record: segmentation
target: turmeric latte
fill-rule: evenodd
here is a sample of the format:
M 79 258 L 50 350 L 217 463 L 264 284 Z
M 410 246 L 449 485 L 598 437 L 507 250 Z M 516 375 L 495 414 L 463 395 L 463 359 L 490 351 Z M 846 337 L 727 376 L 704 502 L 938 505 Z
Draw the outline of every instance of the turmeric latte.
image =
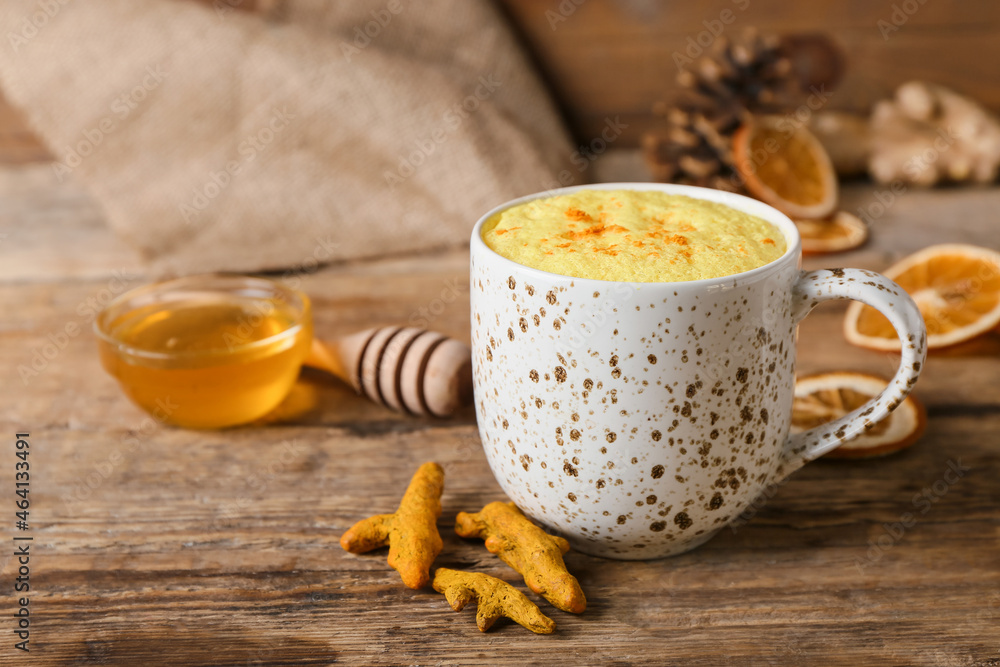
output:
M 656 191 L 610 190 L 581 190 L 568 194 L 535 200 L 509 208 L 493 216 L 482 228 L 483 241 L 495 252 L 522 265 L 558 274 L 591 279 L 636 282 L 670 282 L 722 277 L 764 266 L 784 254 L 786 245 L 782 232 L 769 222 L 719 203 Z

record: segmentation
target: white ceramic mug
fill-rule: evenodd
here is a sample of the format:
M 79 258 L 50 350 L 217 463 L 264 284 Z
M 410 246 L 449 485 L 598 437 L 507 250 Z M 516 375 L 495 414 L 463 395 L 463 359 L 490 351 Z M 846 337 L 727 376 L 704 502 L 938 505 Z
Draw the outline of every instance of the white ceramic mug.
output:
M 530 200 L 572 192 L 580 187 L 559 189 L 514 200 L 484 215 L 474 228 L 471 241 L 472 348 L 476 411 L 483 445 L 493 472 L 505 492 L 523 511 L 585 553 L 619 559 L 648 559 L 680 553 L 702 544 L 745 509 L 763 489 L 887 416 L 909 394 L 925 358 L 926 329 L 916 305 L 898 285 L 875 273 L 855 268 L 800 272 L 800 239 L 795 225 L 778 210 L 750 198 L 710 189 L 664 184 L 615 183 L 584 188 L 654 190 L 719 202 L 772 222 L 785 236 L 788 250 L 780 258 L 760 268 L 726 277 L 685 282 L 637 283 L 584 279 L 554 274 L 520 265 L 488 249 L 481 237 L 482 224 L 498 211 Z M 822 300 L 855 298 L 883 312 L 904 342 L 900 367 L 886 390 L 846 417 L 790 437 L 797 324 Z

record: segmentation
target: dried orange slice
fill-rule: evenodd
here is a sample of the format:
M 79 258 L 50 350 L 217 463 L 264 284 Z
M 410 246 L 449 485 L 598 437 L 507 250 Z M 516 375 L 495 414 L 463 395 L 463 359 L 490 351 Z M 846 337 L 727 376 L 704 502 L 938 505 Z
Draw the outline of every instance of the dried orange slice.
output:
M 864 244 L 868 237 L 868 226 L 860 219 L 847 211 L 839 211 L 830 218 L 819 220 L 804 219 L 794 220 L 800 234 L 803 254 L 820 254 L 840 252 L 856 248 Z
M 838 197 L 838 182 L 831 160 L 820 142 L 809 130 L 788 118 L 777 116 L 757 116 L 748 121 L 736 131 L 733 137 L 733 160 L 744 181 L 746 188 L 751 194 L 795 219 L 814 219 L 827 217 L 834 212 Z
M 795 384 L 792 420 L 792 432 L 797 433 L 836 419 L 861 406 L 871 398 L 884 390 L 889 380 L 868 374 L 852 372 L 831 372 L 800 378 Z M 926 412 L 919 402 L 910 395 L 885 419 L 873 425 L 860 435 L 846 442 L 825 456 L 829 458 L 861 458 L 885 455 L 908 447 L 918 440 L 926 427 Z
M 943 244 L 926 248 L 902 260 L 885 271 L 884 275 L 899 284 L 916 302 L 923 316 L 928 332 L 927 349 L 938 349 L 966 341 L 1000 325 L 1000 253 L 987 248 L 961 244 Z M 858 302 L 849 305 L 845 321 L 845 336 L 850 343 L 872 349 L 894 351 L 902 349 L 896 333 L 887 319 L 875 310 Z

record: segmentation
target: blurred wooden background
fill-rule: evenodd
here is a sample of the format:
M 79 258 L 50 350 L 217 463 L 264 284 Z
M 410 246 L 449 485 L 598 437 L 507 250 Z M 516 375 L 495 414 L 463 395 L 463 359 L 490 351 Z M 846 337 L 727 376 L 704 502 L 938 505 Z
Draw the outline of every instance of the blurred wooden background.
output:
M 991 109 L 1000 109 L 1000 80 L 997 76 L 997 64 L 1000 60 L 1000 4 L 994 0 L 812 0 L 804 3 L 785 0 L 713 0 L 694 2 L 667 0 L 501 0 L 515 24 L 519 27 L 561 105 L 578 140 L 584 142 L 600 134 L 606 117 L 618 115 L 630 125 L 619 145 L 637 145 L 643 129 L 655 120 L 649 111 L 654 102 L 672 96 L 677 69 L 673 54 L 684 51 L 688 44 L 727 8 L 735 17 L 722 34 L 731 34 L 747 26 L 784 34 L 827 32 L 846 56 L 846 74 L 829 101 L 828 109 L 866 111 L 874 101 L 888 96 L 901 83 L 916 78 L 938 82 L 976 98 Z M 892 24 L 895 4 L 906 18 L 898 30 L 888 30 L 884 39 L 879 20 Z M 549 11 L 559 15 L 560 6 L 577 7 L 564 21 L 557 21 Z
M 711 23 L 717 30 L 724 9 L 732 13 L 732 20 L 722 32 L 729 35 L 748 25 L 780 33 L 829 33 L 847 56 L 846 76 L 829 101 L 828 109 L 864 110 L 908 79 L 920 78 L 943 83 L 1000 111 L 1000 79 L 996 75 L 1000 54 L 1000 4 L 994 0 L 817 0 L 795 3 L 784 0 L 711 0 L 697 3 L 674 0 L 496 0 L 519 31 L 556 96 L 577 140 L 583 144 L 598 136 L 607 119 L 618 116 L 629 126 L 615 147 L 636 146 L 644 129 L 656 120 L 649 112 L 654 101 L 671 98 L 677 71 L 673 54 L 684 50 Z M 15 148 L 4 159 L 26 162 L 49 159 L 17 112 L 0 98 L 0 141 Z M 275 0 L 197 0 L 204 3 L 225 2 L 245 8 Z

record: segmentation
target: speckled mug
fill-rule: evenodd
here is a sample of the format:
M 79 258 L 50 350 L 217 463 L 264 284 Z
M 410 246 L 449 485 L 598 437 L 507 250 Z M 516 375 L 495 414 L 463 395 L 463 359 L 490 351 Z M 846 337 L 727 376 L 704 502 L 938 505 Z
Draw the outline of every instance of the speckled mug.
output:
M 887 416 L 909 393 L 925 358 L 925 326 L 916 305 L 899 286 L 878 274 L 856 268 L 800 272 L 800 239 L 795 225 L 778 210 L 748 197 L 702 188 L 664 184 L 615 183 L 585 188 L 651 190 L 715 201 L 771 221 L 784 235 L 788 249 L 782 257 L 760 268 L 726 277 L 685 282 L 635 283 L 575 278 L 529 268 L 494 253 L 482 240 L 481 227 L 495 212 L 533 199 L 564 194 L 581 188 L 564 188 L 518 199 L 490 211 L 474 226 L 471 242 L 472 347 L 476 410 L 483 445 L 495 477 L 509 497 L 532 518 L 565 537 L 582 553 L 620 559 L 650 559 L 681 553 L 702 544 L 743 511 L 763 489 Z M 797 324 L 822 300 L 852 298 L 880 310 L 892 323 L 904 344 L 899 369 L 885 391 L 841 419 L 790 437 Z

